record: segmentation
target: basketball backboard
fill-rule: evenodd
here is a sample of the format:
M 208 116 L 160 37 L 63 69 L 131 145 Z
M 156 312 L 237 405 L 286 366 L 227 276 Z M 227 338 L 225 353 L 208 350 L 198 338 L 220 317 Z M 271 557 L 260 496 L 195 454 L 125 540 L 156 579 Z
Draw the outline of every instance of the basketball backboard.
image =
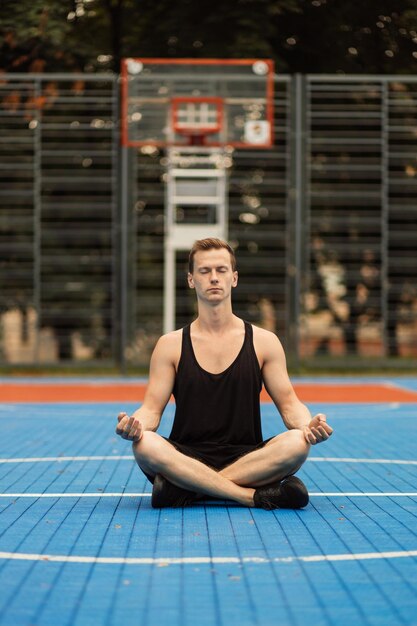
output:
M 163 59 L 127 58 L 122 61 L 122 142 L 124 146 L 137 147 L 148 145 L 161 147 L 198 145 L 211 146 L 229 146 L 245 148 L 269 148 L 273 143 L 273 100 L 274 68 L 272 60 L 258 59 Z

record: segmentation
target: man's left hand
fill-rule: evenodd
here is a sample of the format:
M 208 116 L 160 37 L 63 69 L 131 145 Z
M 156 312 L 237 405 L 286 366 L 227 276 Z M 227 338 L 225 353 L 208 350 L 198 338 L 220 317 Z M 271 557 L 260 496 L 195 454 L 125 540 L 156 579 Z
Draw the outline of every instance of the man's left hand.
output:
M 304 438 L 305 436 L 306 441 L 312 445 L 326 441 L 330 437 L 334 430 L 327 424 L 326 420 L 326 416 L 323 414 L 317 414 L 313 418 L 308 425 L 303 428 Z

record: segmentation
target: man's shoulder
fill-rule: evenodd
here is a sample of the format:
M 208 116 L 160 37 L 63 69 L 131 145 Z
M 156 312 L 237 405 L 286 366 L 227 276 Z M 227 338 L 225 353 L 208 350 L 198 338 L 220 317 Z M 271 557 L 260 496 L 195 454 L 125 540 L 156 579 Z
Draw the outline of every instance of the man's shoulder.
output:
M 258 326 L 252 324 L 254 338 L 256 338 L 263 341 L 275 341 L 275 342 L 279 341 L 277 335 L 273 332 Z
M 155 346 L 152 356 L 152 363 L 170 363 L 174 365 L 178 363 L 179 357 L 181 353 L 182 331 L 180 330 L 176 330 L 162 335 L 158 340 Z
M 165 334 L 160 337 L 157 343 L 157 347 L 161 347 L 165 349 L 172 347 L 174 348 L 181 344 L 182 338 L 182 329 L 172 331 Z
M 252 324 L 253 332 L 253 337 L 254 343 L 257 353 L 265 357 L 278 350 L 282 349 L 281 343 L 277 335 L 273 332 L 257 326 Z

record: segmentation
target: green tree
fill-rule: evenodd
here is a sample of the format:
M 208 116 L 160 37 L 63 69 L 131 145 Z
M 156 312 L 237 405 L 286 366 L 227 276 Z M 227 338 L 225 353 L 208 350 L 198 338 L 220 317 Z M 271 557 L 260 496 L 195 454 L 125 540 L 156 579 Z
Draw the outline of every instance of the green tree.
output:
M 118 71 L 120 58 L 126 56 L 191 57 L 223 57 L 228 58 L 260 56 L 274 58 L 280 72 L 300 72 L 409 73 L 415 71 L 417 59 L 417 0 L 344 1 L 340 0 L 230 0 L 222 3 L 211 0 L 157 0 L 42 0 L 3 0 L 0 6 L 0 27 L 8 39 L 1 49 L 4 69 L 26 71 L 35 58 L 42 58 L 46 71 L 72 69 L 92 71 L 109 70 Z

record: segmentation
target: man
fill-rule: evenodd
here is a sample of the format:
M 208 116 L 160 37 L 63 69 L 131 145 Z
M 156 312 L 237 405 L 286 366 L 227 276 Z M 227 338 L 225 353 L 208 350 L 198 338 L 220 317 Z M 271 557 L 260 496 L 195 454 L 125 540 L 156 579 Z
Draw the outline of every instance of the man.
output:
M 198 318 L 183 329 L 161 336 L 151 357 L 149 381 L 143 404 L 132 416 L 120 412 L 116 433 L 133 442 L 133 453 L 140 468 L 153 483 L 152 504 L 155 508 L 170 506 L 184 506 L 202 498 L 231 499 L 244 506 L 268 509 L 305 507 L 308 502 L 308 492 L 301 480 L 293 475 L 306 460 L 311 446 L 328 439 L 332 432 L 324 415 L 320 414 L 312 418 L 306 406 L 299 401 L 289 380 L 283 348 L 275 334 L 247 323 L 232 313 L 231 293 L 238 281 L 234 251 L 226 242 L 212 238 L 196 241 L 190 253 L 189 262 L 188 285 L 197 292 Z M 262 441 L 259 395 L 263 383 L 276 405 L 288 430 L 266 441 Z M 168 440 L 156 433 L 163 411 L 173 392 L 176 402 L 176 411 L 172 431 Z

